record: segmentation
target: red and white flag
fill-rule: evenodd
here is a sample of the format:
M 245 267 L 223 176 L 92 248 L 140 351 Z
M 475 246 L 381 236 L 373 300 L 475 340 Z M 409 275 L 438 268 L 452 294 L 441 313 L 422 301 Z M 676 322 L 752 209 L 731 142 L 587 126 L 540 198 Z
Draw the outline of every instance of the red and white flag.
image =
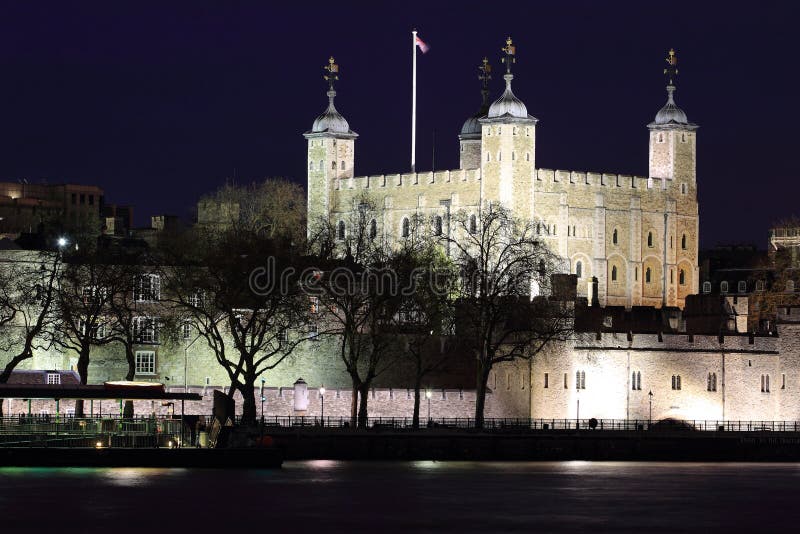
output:
M 429 47 L 420 37 L 416 36 L 415 39 L 416 44 L 419 48 L 422 53 L 424 54 L 428 52 L 429 51 Z

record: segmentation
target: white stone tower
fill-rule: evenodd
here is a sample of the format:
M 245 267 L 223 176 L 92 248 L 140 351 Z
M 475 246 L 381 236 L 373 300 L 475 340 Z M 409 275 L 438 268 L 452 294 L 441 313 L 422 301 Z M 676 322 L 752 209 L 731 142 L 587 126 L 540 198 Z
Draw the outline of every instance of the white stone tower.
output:
M 324 80 L 328 81 L 329 89 L 327 93 L 329 104 L 324 113 L 317 117 L 310 131 L 303 134 L 308 141 L 307 154 L 308 175 L 307 194 L 308 231 L 309 235 L 321 224 L 329 222 L 329 218 L 333 205 L 333 191 L 341 187 L 340 181 L 353 177 L 354 165 L 354 144 L 358 135 L 349 128 L 349 124 L 335 108 L 334 101 L 336 94 L 333 83 L 338 80 L 338 66 L 332 56 L 325 68 Z
M 509 36 L 503 49 L 504 55 L 502 60 L 506 67 L 504 78 L 506 85 L 504 93 L 490 106 L 486 117 L 479 120 L 482 131 L 481 138 L 482 198 L 484 202 L 498 202 L 511 209 L 520 217 L 530 218 L 534 217 L 533 188 L 533 180 L 535 169 L 535 127 L 538 119 L 528 115 L 526 105 L 514 95 L 511 86 L 512 79 L 511 66 L 515 61 L 515 48 Z
M 649 177 L 662 179 L 694 182 L 696 178 L 696 131 L 698 126 L 688 121 L 686 113 L 675 104 L 674 95 L 676 90 L 675 81 L 678 72 L 676 67 L 677 59 L 674 50 L 670 50 L 667 60 L 668 66 L 664 71 L 668 78 L 667 93 L 668 97 L 667 102 L 658 112 L 654 121 L 647 126 L 650 131 L 649 156 Z
M 667 80 L 667 102 L 657 113 L 653 122 L 649 123 L 649 179 L 657 179 L 658 186 L 670 192 L 665 202 L 661 226 L 662 258 L 662 276 L 663 306 L 674 306 L 683 295 L 679 295 L 681 279 L 691 287 L 688 292 L 696 293 L 698 289 L 699 271 L 698 267 L 699 225 L 696 173 L 696 131 L 699 125 L 689 122 L 686 113 L 675 104 L 674 95 L 676 88 L 675 81 L 678 73 L 676 52 L 671 48 L 666 59 L 667 66 L 664 70 Z M 691 280 L 691 285 L 685 282 L 688 275 Z M 690 263 L 693 272 L 687 273 Z
M 460 145 L 460 169 L 476 169 L 481 167 L 481 128 L 480 119 L 486 118 L 489 108 L 489 91 L 488 84 L 491 77 L 491 66 L 485 56 L 481 64 L 478 68 L 479 72 L 478 78 L 481 82 L 482 87 L 481 91 L 482 99 L 482 103 L 478 112 L 467 119 L 463 125 L 459 135 Z

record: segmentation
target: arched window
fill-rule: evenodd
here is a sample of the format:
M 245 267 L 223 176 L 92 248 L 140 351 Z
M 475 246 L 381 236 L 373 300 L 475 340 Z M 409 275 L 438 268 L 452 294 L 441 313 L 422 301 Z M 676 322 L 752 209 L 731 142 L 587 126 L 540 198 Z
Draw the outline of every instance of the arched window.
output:
M 612 241 L 613 245 L 617 245 L 618 243 L 618 230 L 616 229 L 614 229 L 612 233 Z
M 794 292 L 795 288 L 795 285 L 793 280 L 787 280 L 786 285 L 786 292 Z
M 761 375 L 761 392 L 768 393 L 770 392 L 769 383 L 769 376 L 768 374 L 766 375 Z
M 728 282 L 726 281 L 722 281 L 720 285 L 720 289 L 721 293 L 727 293 L 728 291 Z
M 586 389 L 585 382 L 585 371 L 576 371 L 576 389 Z
M 575 270 L 575 274 L 576 274 L 578 278 L 582 278 L 582 263 L 581 261 L 577 261 L 576 263 Z
M 635 267 L 635 281 L 638 281 L 638 267 L 639 266 Z
M 739 293 L 746 293 L 747 291 L 747 282 L 742 280 L 738 282 L 737 289 Z
M 530 153 L 526 153 L 526 161 L 530 161 Z
M 707 391 L 712 392 L 718 391 L 717 390 L 716 381 L 716 373 L 708 373 L 707 382 Z
M 647 267 L 645 273 L 645 283 L 651 283 L 651 268 L 649 267 Z
M 679 284 L 681 285 L 685 285 L 685 273 L 684 269 L 680 269 L 679 274 Z
M 309 170 L 312 171 L 314 170 L 314 166 L 313 161 L 310 161 L 309 164 Z
M 687 246 L 687 238 L 686 234 L 683 234 L 681 240 L 681 246 L 682 250 L 686 250 Z
M 661 133 L 659 133 L 658 137 L 658 141 L 659 143 L 663 142 L 663 134 Z
M 375 239 L 377 235 L 377 223 L 375 219 L 370 220 L 369 231 L 369 235 L 370 239 Z
M 486 156 L 486 160 L 487 162 L 491 161 L 490 157 L 490 153 L 487 152 Z
M 410 234 L 410 222 L 408 218 L 404 217 L 402 221 L 402 223 L 401 234 L 403 238 L 408 238 Z
M 475 214 L 471 214 L 469 220 L 469 232 L 473 234 L 477 233 L 477 219 Z
M 764 281 L 762 280 L 757 280 L 756 283 L 755 287 L 756 291 L 764 291 L 765 285 Z
M 340 168 L 341 170 L 345 170 L 345 162 L 343 159 L 340 163 Z
M 497 157 L 497 162 L 502 161 L 502 153 L 499 151 L 498 150 Z
M 703 283 L 703 293 L 710 293 L 711 291 L 711 282 L 707 281 Z
M 334 161 L 330 162 L 332 163 L 332 169 L 335 170 L 336 168 L 336 162 Z
M 681 183 L 681 193 L 683 194 L 687 194 L 688 188 L 687 189 L 687 184 L 683 183 L 682 185 Z
M 652 248 L 653 246 L 653 236 L 652 232 L 648 232 L 647 242 L 647 246 Z
M 613 281 L 617 281 L 617 268 L 616 266 L 612 266 L 611 275 L 611 280 Z
M 346 230 L 345 222 L 343 221 L 339 221 L 337 225 L 337 239 L 340 240 L 345 240 Z
M 434 232 L 436 236 L 442 235 L 443 230 L 443 226 L 442 217 L 437 215 L 434 220 Z
M 323 160 L 320 160 L 319 163 L 318 167 L 319 171 L 324 171 L 324 167 Z

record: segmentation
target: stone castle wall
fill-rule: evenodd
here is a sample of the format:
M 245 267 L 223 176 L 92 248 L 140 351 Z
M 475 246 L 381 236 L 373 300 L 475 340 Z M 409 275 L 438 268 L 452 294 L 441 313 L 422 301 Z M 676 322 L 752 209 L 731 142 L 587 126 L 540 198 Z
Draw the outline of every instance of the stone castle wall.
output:
M 650 392 L 652 391 L 652 420 L 671 418 L 687 420 L 794 420 L 800 418 L 800 406 L 795 402 L 797 385 L 796 376 L 800 373 L 795 354 L 781 352 L 784 337 L 729 336 L 725 337 L 678 334 L 634 334 L 631 338 L 626 334 L 580 334 L 573 342 L 554 346 L 533 364 L 531 413 L 534 418 L 575 418 L 580 401 L 580 418 L 629 419 L 647 420 L 650 416 Z M 585 389 L 576 389 L 576 375 L 579 371 L 585 373 Z M 762 376 L 770 376 L 770 391 L 761 391 Z M 709 391 L 709 374 L 716 375 L 716 389 Z M 641 387 L 633 387 L 634 373 L 640 378 Z M 673 377 L 680 377 L 680 389 L 673 388 Z M 794 341 L 800 332 L 788 332 L 784 334 Z M 544 373 L 548 374 L 548 387 L 544 387 Z

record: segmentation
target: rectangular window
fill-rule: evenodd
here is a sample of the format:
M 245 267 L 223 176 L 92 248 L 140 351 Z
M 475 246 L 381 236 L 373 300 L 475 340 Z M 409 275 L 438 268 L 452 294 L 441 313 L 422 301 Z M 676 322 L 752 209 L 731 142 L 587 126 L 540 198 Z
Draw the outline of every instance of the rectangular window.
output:
M 156 274 L 146 274 L 137 276 L 134 286 L 134 300 L 137 302 L 152 302 L 160 300 L 160 276 Z
M 155 351 L 137 351 L 135 354 L 135 371 L 137 375 L 154 375 L 156 371 L 155 360 Z
M 568 387 L 568 374 L 566 373 L 564 373 L 563 381 L 563 385 L 564 389 L 567 389 Z
M 288 342 L 288 331 L 286 330 L 282 330 L 277 333 L 277 341 L 282 345 Z
M 158 322 L 158 318 L 141 316 L 133 319 L 133 332 L 136 342 L 146 344 L 154 344 L 158 343 L 158 333 L 157 328 Z
M 785 373 L 783 373 L 781 379 L 782 377 L 781 384 L 781 389 L 786 389 L 786 377 Z
M 80 196 L 80 204 L 83 205 L 85 204 L 85 194 L 81 193 Z
M 91 193 L 88 197 L 88 204 L 90 205 L 94 205 L 94 195 L 91 195 Z
M 318 335 L 318 327 L 316 323 L 310 323 L 308 326 L 308 337 L 312 339 L 316 339 Z
M 188 340 L 191 336 L 191 323 L 187 321 L 181 325 L 181 333 L 182 337 L 184 340 Z
M 548 388 L 549 386 L 549 375 L 548 373 L 544 373 L 544 388 Z
M 59 373 L 47 373 L 47 384 L 53 384 L 57 385 L 61 384 L 61 377 Z

